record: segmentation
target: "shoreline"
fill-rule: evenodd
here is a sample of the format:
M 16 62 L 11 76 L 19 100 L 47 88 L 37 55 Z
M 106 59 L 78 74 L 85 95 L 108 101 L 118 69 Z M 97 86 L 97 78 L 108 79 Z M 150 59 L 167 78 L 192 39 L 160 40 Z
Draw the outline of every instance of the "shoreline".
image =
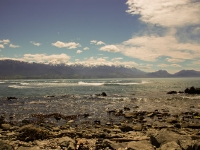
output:
M 136 100 L 126 101 L 124 102 L 119 100 L 118 108 L 103 110 L 107 117 L 108 118 L 90 118 L 92 110 L 87 112 L 77 115 L 69 114 L 64 114 L 56 112 L 54 113 L 45 113 L 31 114 L 32 118 L 25 119 L 22 124 L 14 124 L 14 122 L 6 120 L 2 116 L 0 120 L 0 148 L 3 146 L 12 149 L 20 150 L 45 149 L 57 149 L 98 150 L 102 149 L 109 150 L 124 150 L 128 149 L 147 150 L 165 150 L 172 148 L 179 150 L 183 149 L 187 150 L 200 148 L 200 114 L 199 99 L 181 99 L 174 105 L 175 100 L 173 98 L 166 101 L 156 102 L 152 104 L 158 104 L 151 108 L 154 110 L 144 110 L 146 105 L 150 104 L 144 101 L 136 103 Z M 104 98 L 99 97 L 99 101 L 95 99 L 96 103 L 95 105 L 100 105 Z M 174 113 L 170 110 L 173 105 L 173 109 L 178 109 Z M 161 104 L 170 106 L 163 109 Z M 182 108 L 180 111 L 178 107 L 179 103 Z M 58 97 L 51 97 L 47 99 L 55 99 Z M 128 105 L 120 105 L 124 103 Z

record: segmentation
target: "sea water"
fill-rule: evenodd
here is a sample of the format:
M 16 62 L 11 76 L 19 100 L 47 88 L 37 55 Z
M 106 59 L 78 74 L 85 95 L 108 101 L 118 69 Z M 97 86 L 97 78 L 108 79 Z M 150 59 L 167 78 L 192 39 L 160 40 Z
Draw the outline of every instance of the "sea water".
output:
M 0 80 L 0 97 L 10 97 L 8 96 L 17 97 L 36 97 L 48 95 L 55 95 L 55 96 L 67 94 L 77 94 L 81 95 L 94 94 L 105 92 L 109 95 L 117 94 L 130 96 L 128 95 L 136 94 L 139 96 L 147 96 L 147 97 L 155 95 L 161 96 L 168 91 L 172 90 L 179 91 L 183 90 L 188 87 L 194 86 L 195 87 L 200 87 L 200 78 L 144 78 L 120 79 L 114 79 L 44 79 L 22 80 L 24 79 L 18 80 Z
M 194 95 L 180 94 L 170 95 L 166 93 L 169 91 L 183 91 L 191 86 L 200 87 L 200 78 L 140 78 L 122 78 L 114 78 L 110 79 L 52 79 L 12 80 L 0 80 L 0 115 L 2 115 L 9 121 L 12 117 L 11 121 L 20 122 L 25 119 L 29 118 L 34 114 L 45 114 L 58 113 L 64 115 L 72 115 L 89 114 L 90 116 L 81 121 L 87 121 L 100 120 L 103 122 L 109 121 L 109 117 L 107 113 L 110 110 L 120 110 L 125 107 L 129 107 L 131 111 L 151 111 L 165 109 L 169 110 L 170 113 L 174 113 L 188 111 L 200 111 L 199 107 L 200 105 L 200 95 Z M 96 95 L 104 92 L 108 95 L 105 97 Z M 6 97 L 15 97 L 18 99 L 7 100 Z M 111 119 L 117 119 L 114 121 L 119 121 L 119 117 Z M 66 120 L 62 121 L 66 123 Z

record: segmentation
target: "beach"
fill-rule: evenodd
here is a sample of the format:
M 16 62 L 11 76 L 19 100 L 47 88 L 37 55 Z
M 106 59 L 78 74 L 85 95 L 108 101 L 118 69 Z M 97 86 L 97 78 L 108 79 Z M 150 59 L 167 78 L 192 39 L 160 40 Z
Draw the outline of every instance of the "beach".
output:
M 16 81 L 3 81 L 2 86 L 9 87 L 10 91 L 8 91 L 7 95 L 13 90 L 17 90 L 19 94 L 8 95 L 9 97 L 2 96 L 0 99 L 1 108 L 0 129 L 0 149 L 7 148 L 5 149 L 28 150 L 37 149 L 96 150 L 130 150 L 134 149 L 139 150 L 163 150 L 174 149 L 195 150 L 200 148 L 200 95 L 184 93 L 185 88 L 182 88 L 186 85 L 191 86 L 183 79 L 168 79 L 165 85 L 163 80 L 150 79 L 134 80 L 135 79 L 123 80 L 110 79 L 106 82 L 101 80 L 82 81 L 76 80 L 77 85 L 74 87 L 75 82 L 70 81 L 71 86 L 65 87 L 70 82 L 59 81 L 58 85 L 54 80 L 45 83 L 52 86 L 41 88 L 41 81 L 27 81 L 21 80 L 16 83 Z M 46 95 L 53 89 L 62 91 L 65 89 L 69 90 L 70 88 L 76 89 L 74 93 L 69 94 L 57 93 L 59 94 Z M 198 85 L 199 79 L 190 79 L 188 83 L 193 84 L 194 82 Z M 83 90 L 92 89 L 87 92 L 83 92 Z M 65 85 L 61 87 L 60 82 Z M 32 92 L 34 94 L 26 96 Z M 34 93 L 38 91 L 38 96 Z M 85 94 L 76 94 L 81 92 Z M 13 89 L 13 84 L 16 86 Z M 36 87 L 29 87 L 34 85 Z M 42 94 L 46 91 L 45 95 Z M 135 89 L 134 91 L 129 89 Z

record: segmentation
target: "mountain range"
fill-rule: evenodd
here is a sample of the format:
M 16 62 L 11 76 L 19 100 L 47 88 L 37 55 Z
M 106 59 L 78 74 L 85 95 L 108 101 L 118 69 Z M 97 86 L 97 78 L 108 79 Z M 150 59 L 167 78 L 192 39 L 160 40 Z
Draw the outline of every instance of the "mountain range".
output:
M 123 66 L 108 66 L 104 65 L 100 66 L 94 66 L 72 65 L 67 65 L 63 64 L 55 65 L 50 64 L 34 63 L 30 63 L 21 61 L 11 60 L 0 60 L 0 79 L 17 79 L 44 78 L 53 78 L 51 79 L 58 78 L 157 78 L 190 77 L 200 77 L 200 71 L 190 70 L 182 70 L 174 74 L 170 74 L 165 70 L 161 70 L 154 72 L 145 72 L 140 70 L 136 68 L 127 68 Z

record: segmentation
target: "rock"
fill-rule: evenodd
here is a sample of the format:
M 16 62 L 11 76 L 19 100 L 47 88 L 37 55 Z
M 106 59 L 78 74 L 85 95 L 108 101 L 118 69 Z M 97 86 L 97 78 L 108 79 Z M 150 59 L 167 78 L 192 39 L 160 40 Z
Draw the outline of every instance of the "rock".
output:
M 177 123 L 179 121 L 174 117 L 170 117 L 166 119 L 166 122 L 169 123 Z
M 19 99 L 18 98 L 14 97 L 7 97 L 7 100 Z
M 32 141 L 36 140 L 41 139 L 41 140 L 46 139 L 51 136 L 49 132 L 44 128 L 38 127 L 32 126 L 34 125 L 26 125 L 24 126 L 19 129 L 19 133 L 20 133 L 17 138 L 18 139 L 24 141 Z
M 126 132 L 133 131 L 133 128 L 127 125 L 124 125 L 120 126 L 120 128 L 122 132 Z
M 128 150 L 130 149 L 131 150 L 154 150 L 154 148 L 149 141 L 143 140 L 145 141 L 139 141 L 135 142 L 137 141 L 128 142 L 127 147 Z
M 104 91 L 103 93 L 102 91 L 101 96 L 107 96 L 107 95 Z
M 11 126 L 10 124 L 1 124 L 1 128 L 4 130 L 10 130 Z
M 171 141 L 171 142 L 166 143 L 162 145 L 160 149 L 163 150 L 182 150 L 182 149 L 175 141 Z
M 156 135 L 151 135 L 150 138 L 152 145 L 156 146 L 158 148 L 162 145 L 166 143 L 171 142 L 173 141 L 178 142 L 178 140 L 183 140 L 190 139 L 189 137 L 181 135 L 172 131 L 169 131 L 165 129 L 163 129 L 159 131 L 158 132 Z
M 177 94 L 177 91 L 170 91 L 168 92 L 166 93 L 168 94 Z
M 104 140 L 102 146 L 103 144 L 103 148 L 107 148 L 107 147 L 111 149 L 112 150 L 118 150 L 120 148 L 125 149 L 126 148 L 126 144 L 124 143 L 119 143 L 118 141 L 118 143 L 111 141 L 107 139 Z
M 133 118 L 137 116 L 137 113 L 135 112 L 127 112 L 129 113 L 125 113 L 124 116 L 126 118 Z
M 133 126 L 133 130 L 138 131 L 142 131 L 143 127 L 140 123 L 139 125 L 137 125 Z
M 72 139 L 68 137 L 63 137 L 58 140 L 58 144 L 62 149 L 67 148 L 69 150 L 74 150 L 75 148 L 75 141 Z
M 20 146 L 17 150 L 41 150 L 40 147 L 37 146 L 29 147 Z
M 0 150 L 14 150 L 14 148 L 10 145 L 2 141 L 0 141 Z
M 193 146 L 193 150 L 200 150 L 200 141 L 197 141 Z
M 179 140 L 179 142 L 178 143 L 183 150 L 193 150 L 193 147 L 192 149 L 193 145 L 193 141 L 191 140 Z
M 190 89 L 186 88 L 184 92 L 188 94 L 200 94 L 200 88 L 198 88 L 190 87 Z

